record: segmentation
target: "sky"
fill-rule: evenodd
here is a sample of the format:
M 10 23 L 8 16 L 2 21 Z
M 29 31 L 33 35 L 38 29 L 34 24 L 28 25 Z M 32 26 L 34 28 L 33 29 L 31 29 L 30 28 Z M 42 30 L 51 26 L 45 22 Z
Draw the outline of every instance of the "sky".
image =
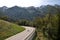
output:
M 60 1 L 58 0 L 0 0 L 0 7 L 5 6 L 9 7 L 16 6 L 26 7 L 33 6 L 38 7 L 38 6 L 50 4 L 50 5 L 59 4 L 60 6 Z

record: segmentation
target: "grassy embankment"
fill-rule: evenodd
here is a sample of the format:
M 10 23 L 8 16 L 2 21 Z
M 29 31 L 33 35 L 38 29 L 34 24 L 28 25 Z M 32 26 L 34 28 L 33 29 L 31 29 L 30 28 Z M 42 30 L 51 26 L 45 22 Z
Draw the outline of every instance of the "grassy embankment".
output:
M 0 20 L 0 40 L 3 40 L 7 38 L 16 34 L 25 30 L 26 29 L 18 25 L 11 23 L 10 23 L 6 21 Z

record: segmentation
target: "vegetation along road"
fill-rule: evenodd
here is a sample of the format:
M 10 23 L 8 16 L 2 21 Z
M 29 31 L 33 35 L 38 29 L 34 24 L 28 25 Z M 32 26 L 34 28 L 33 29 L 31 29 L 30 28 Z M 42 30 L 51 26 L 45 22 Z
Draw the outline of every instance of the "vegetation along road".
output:
M 13 36 L 6 39 L 4 40 L 32 40 L 33 37 L 35 33 L 35 28 L 31 27 L 21 26 L 26 28 L 26 30 L 24 30 L 24 31 Z

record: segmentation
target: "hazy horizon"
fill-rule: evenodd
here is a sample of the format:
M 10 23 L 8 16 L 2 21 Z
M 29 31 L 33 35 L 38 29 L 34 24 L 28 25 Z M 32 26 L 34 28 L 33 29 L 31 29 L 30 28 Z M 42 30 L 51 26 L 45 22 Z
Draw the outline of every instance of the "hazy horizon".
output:
M 60 5 L 59 2 L 60 4 L 60 1 L 58 0 L 0 0 L 0 7 L 4 6 L 11 7 L 16 6 L 23 7 L 27 7 L 31 6 L 38 7 L 42 5 L 55 5 L 56 4 Z

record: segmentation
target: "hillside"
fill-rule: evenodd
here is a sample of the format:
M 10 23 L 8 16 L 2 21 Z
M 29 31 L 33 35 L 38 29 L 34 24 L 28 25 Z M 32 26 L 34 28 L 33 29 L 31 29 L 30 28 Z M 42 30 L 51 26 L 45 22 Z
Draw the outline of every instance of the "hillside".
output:
M 18 26 L 18 25 L 23 25 L 23 26 L 30 26 L 30 27 L 35 27 L 36 28 L 36 38 L 35 38 L 36 40 L 41 40 L 42 39 L 42 40 L 45 40 L 46 39 L 46 40 L 49 40 L 50 39 L 50 40 L 57 40 L 57 38 L 60 39 L 60 31 L 59 30 L 60 30 L 60 26 L 59 25 L 60 25 L 59 21 L 60 22 L 60 5 L 54 5 L 52 6 L 52 5 L 44 5 L 39 7 L 34 7 L 32 6 L 32 7 L 18 7 L 18 6 L 15 6 L 10 8 L 6 7 L 5 6 L 1 8 L 0 9 L 1 12 L 0 12 L 0 19 L 5 20 L 4 22 L 6 21 L 12 22 L 17 24 L 19 24 L 17 25 Z M 0 35 L 1 34 L 1 36 L 0 39 L 7 38 L 7 37 L 10 37 L 8 35 L 6 36 L 6 34 L 5 33 L 6 31 L 4 31 L 4 30 L 7 30 L 8 33 L 6 33 L 10 35 L 10 34 L 15 34 L 15 32 L 17 33 L 15 29 L 16 26 L 15 24 L 9 23 L 8 22 L 5 23 L 2 22 L 2 23 L 0 23 L 2 25 L 0 28 L 1 28 L 0 30 L 2 30 L 2 26 L 3 26 L 3 29 L 4 29 L 3 32 L 1 31 Z M 7 28 L 7 29 L 5 29 L 5 26 L 7 26 L 6 28 Z M 12 29 L 12 27 L 14 28 Z M 9 29 L 8 31 L 7 29 Z M 12 32 L 11 30 L 13 30 Z M 3 37 L 2 37 L 3 34 Z M 10 26 L 12 26 L 10 27 Z M 19 27 L 17 29 L 18 29 Z M 3 24 L 3 25 L 2 24 Z M 10 25 L 11 24 L 11 25 Z M 8 26 L 9 25 L 9 26 Z M 11 30 L 10 30 L 11 29 Z M 13 29 L 14 29 L 14 30 Z M 19 32 L 19 31 L 18 31 Z M 11 32 L 11 33 L 10 32 Z M 10 33 L 10 34 L 9 34 Z M 4 36 L 5 35 L 5 36 Z
M 0 40 L 3 40 L 11 36 L 23 31 L 24 30 L 26 30 L 24 28 L 12 23 L 10 23 L 6 21 L 0 20 Z

